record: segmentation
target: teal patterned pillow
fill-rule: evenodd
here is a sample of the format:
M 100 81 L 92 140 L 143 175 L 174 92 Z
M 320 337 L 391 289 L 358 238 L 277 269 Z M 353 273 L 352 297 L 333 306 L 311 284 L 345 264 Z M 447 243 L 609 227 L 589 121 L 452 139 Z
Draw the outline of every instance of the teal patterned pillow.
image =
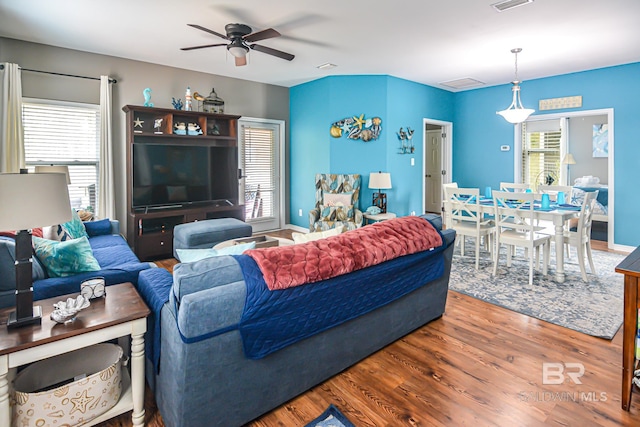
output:
M 68 222 L 62 224 L 62 226 L 69 236 L 73 239 L 77 239 L 83 237 L 88 237 L 85 227 L 82 221 L 79 217 L 75 209 L 72 209 L 72 219 Z
M 87 237 L 60 242 L 60 241 L 49 240 L 36 237 L 32 237 L 36 254 L 38 258 L 45 267 L 50 277 L 65 277 L 84 272 L 99 271 L 101 268 L 98 262 L 92 254 L 92 250 Z
M 354 215 L 353 204 L 348 206 L 321 206 L 321 210 L 320 221 L 354 221 Z

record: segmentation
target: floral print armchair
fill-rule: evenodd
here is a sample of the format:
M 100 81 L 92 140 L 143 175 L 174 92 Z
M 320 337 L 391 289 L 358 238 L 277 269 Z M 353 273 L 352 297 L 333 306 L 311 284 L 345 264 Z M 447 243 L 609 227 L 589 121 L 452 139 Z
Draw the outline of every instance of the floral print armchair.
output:
M 322 231 L 331 229 L 344 224 L 345 231 L 354 229 L 362 226 L 363 220 L 362 212 L 358 208 L 359 196 L 361 184 L 361 178 L 360 174 L 316 174 L 316 179 L 315 208 L 309 212 L 309 227 L 310 231 Z

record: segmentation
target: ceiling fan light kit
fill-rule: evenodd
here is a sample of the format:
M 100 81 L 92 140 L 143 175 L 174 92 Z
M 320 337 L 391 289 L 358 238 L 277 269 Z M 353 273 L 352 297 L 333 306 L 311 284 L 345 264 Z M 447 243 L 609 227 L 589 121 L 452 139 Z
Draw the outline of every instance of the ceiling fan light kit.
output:
M 271 28 L 256 32 L 252 32 L 252 28 L 246 25 L 237 23 L 230 23 L 225 26 L 226 35 L 214 31 L 196 24 L 188 24 L 189 26 L 211 34 L 229 41 L 229 45 L 224 43 L 181 48 L 181 50 L 193 50 L 197 49 L 221 46 L 226 46 L 228 52 L 235 57 L 235 66 L 243 66 L 247 64 L 246 57 L 249 50 L 255 50 L 290 61 L 295 57 L 294 55 L 254 43 L 254 42 L 280 36 L 282 34 Z
M 528 109 L 523 107 L 520 97 L 520 82 L 518 78 L 517 54 L 521 52 L 522 48 L 515 48 L 510 51 L 515 54 L 515 79 L 512 83 L 512 102 L 508 108 L 497 113 L 510 123 L 516 124 L 524 122 L 536 110 L 532 109 Z

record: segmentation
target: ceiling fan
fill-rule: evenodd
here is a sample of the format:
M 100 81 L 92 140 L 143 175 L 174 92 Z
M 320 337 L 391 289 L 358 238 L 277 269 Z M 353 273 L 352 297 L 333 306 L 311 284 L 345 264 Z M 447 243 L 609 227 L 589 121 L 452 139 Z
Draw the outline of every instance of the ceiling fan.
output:
M 281 36 L 279 32 L 271 28 L 252 33 L 252 28 L 244 24 L 230 23 L 225 26 L 226 35 L 224 35 L 196 24 L 187 24 L 192 27 L 201 30 L 230 41 L 230 43 L 222 43 L 181 48 L 182 51 L 221 46 L 226 46 L 227 50 L 235 57 L 235 66 L 246 66 L 246 55 L 250 49 L 278 57 L 290 61 L 295 57 L 294 55 L 268 47 L 256 44 L 253 42 Z

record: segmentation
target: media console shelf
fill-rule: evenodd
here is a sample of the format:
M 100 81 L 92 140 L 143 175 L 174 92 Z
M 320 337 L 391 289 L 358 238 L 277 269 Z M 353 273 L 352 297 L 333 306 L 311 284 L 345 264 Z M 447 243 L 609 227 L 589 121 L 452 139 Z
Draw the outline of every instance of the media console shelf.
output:
M 239 186 L 237 121 L 241 116 L 125 105 L 122 110 L 126 113 L 127 159 L 127 239 L 137 256 L 142 260 L 172 257 L 173 229 L 178 224 L 208 219 L 230 217 L 244 220 L 244 200 L 239 198 Z

